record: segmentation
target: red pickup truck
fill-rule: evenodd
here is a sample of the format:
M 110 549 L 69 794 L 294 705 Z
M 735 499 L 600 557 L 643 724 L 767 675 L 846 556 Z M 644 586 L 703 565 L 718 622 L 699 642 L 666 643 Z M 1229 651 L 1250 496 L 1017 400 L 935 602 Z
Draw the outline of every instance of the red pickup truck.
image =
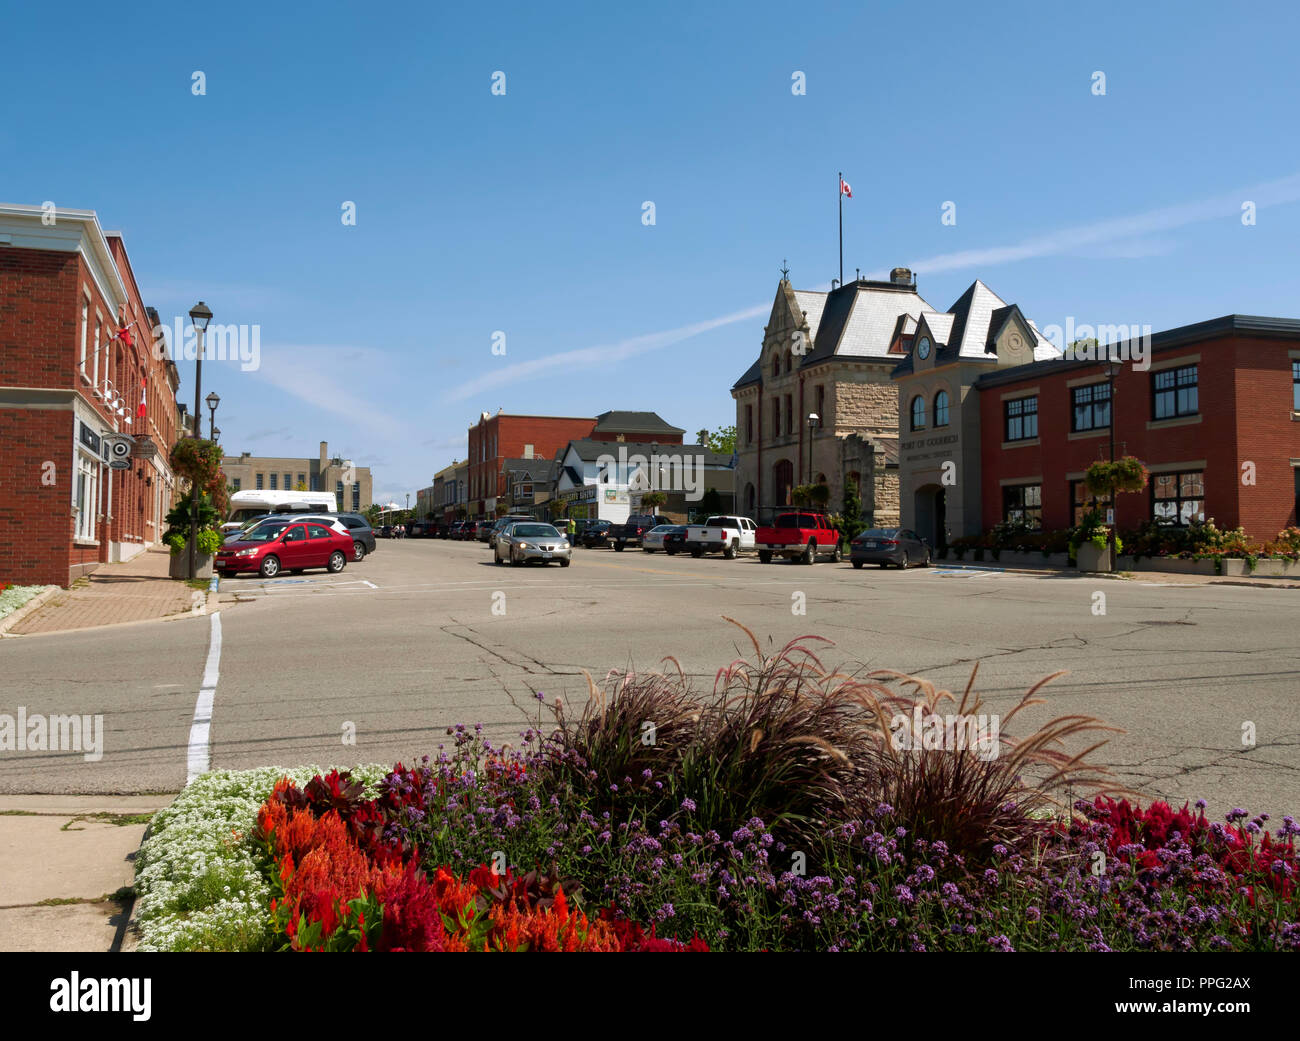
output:
M 755 541 L 760 561 L 765 564 L 770 563 L 774 555 L 806 564 L 812 564 L 820 554 L 836 564 L 841 558 L 839 532 L 831 526 L 826 514 L 813 510 L 792 508 L 778 513 L 768 524 L 758 528 Z

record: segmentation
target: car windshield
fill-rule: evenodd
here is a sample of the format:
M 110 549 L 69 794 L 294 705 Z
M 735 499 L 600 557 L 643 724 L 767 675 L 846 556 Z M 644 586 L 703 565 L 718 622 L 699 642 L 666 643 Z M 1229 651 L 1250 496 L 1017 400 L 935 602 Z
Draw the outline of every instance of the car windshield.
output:
M 861 533 L 858 537 L 859 539 L 876 538 L 896 538 L 900 529 L 890 529 L 871 529 Z
M 780 529 L 813 528 L 818 526 L 816 516 L 807 514 L 784 514 L 776 518 L 775 527 Z
M 266 542 L 271 541 L 277 537 L 289 526 L 289 522 L 275 521 L 261 524 L 250 530 L 243 533 L 241 541 L 256 542 Z
M 542 538 L 548 537 L 559 538 L 559 533 L 554 526 L 546 524 L 537 524 L 521 523 L 515 525 L 511 531 L 512 536 Z

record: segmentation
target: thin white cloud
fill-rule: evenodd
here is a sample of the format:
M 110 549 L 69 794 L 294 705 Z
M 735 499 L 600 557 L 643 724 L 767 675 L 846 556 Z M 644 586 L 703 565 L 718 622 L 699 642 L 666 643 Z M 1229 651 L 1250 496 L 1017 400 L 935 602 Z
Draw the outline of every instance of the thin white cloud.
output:
M 386 360 L 377 352 L 365 348 L 275 345 L 272 349 L 263 345 L 260 365 L 255 374 L 277 388 L 315 407 L 345 418 L 356 427 L 389 440 L 400 441 L 409 436 L 409 427 L 384 408 L 361 398 L 355 385 L 342 382 L 333 374 L 366 371 L 366 363 Z
M 745 310 L 664 331 L 634 337 L 613 343 L 565 351 L 528 361 L 508 364 L 495 371 L 468 381 L 449 390 L 442 398 L 447 401 L 458 401 L 497 387 L 524 381 L 533 376 L 548 373 L 557 366 L 584 363 L 608 365 L 644 353 L 665 347 L 714 329 L 764 315 L 770 310 L 770 304 L 762 304 Z
M 1061 229 L 1005 246 L 957 251 L 919 260 L 910 265 L 914 271 L 926 275 L 973 268 L 984 269 L 1013 262 L 1062 255 L 1107 255 L 1103 244 L 1116 243 L 1112 256 L 1139 257 L 1164 253 L 1165 241 L 1143 237 L 1225 217 L 1241 217 L 1243 202 L 1253 202 L 1257 210 L 1300 200 L 1300 172 L 1286 177 L 1203 200 Z M 716 328 L 768 314 L 771 304 L 765 303 L 723 316 L 620 341 L 613 344 L 571 350 L 507 366 L 454 387 L 443 396 L 444 401 L 458 401 L 495 388 L 548 374 L 558 366 L 578 362 L 603 366 L 671 345 Z M 889 272 L 882 270 L 869 273 L 868 278 L 885 278 Z

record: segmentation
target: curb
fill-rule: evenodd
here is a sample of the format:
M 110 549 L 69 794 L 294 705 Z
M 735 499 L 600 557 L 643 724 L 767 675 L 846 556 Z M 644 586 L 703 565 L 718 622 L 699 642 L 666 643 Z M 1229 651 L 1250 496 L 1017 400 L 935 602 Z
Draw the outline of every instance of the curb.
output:
M 66 591 L 60 587 L 54 586 L 37 595 L 21 607 L 12 612 L 0 622 L 0 636 L 9 636 L 8 630 L 57 594 Z

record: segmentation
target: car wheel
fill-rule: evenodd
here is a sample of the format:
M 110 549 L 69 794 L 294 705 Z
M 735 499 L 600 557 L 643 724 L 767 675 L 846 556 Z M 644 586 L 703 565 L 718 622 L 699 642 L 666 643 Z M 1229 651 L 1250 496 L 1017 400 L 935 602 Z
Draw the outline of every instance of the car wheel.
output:
M 343 571 L 347 562 L 344 552 L 335 550 L 330 556 L 327 568 L 331 573 L 338 573 Z
M 494 561 L 497 566 L 503 566 L 503 562 L 500 555 L 498 551 L 494 550 Z
M 817 544 L 815 539 L 810 539 L 800 559 L 801 564 L 810 565 L 814 562 L 817 550 Z
M 907 551 L 903 551 L 901 563 L 898 565 L 900 569 L 906 570 L 909 565 L 909 556 Z
M 837 563 L 841 562 L 842 557 L 839 543 L 837 542 L 831 556 L 831 563 Z
M 621 542 L 617 542 L 613 545 L 616 552 L 620 552 L 624 551 L 624 544 Z
M 560 562 L 562 567 L 566 568 L 570 566 L 571 562 L 570 558 L 564 558 L 560 560 Z
M 854 569 L 862 569 L 865 562 L 856 560 L 852 562 Z
M 758 554 L 760 562 L 763 564 L 770 564 L 773 555 L 771 551 L 765 550 L 761 550 Z
M 703 550 L 699 548 L 692 548 L 690 552 L 693 558 L 700 558 L 703 554 Z
M 724 548 L 723 555 L 725 559 L 730 560 L 736 559 L 737 551 L 736 543 L 732 541 Z
M 925 553 L 924 559 L 921 566 L 925 567 L 929 567 L 931 564 L 931 555 L 929 550 L 927 549 Z
M 260 574 L 265 578 L 274 578 L 280 571 L 280 563 L 277 557 L 270 555 L 263 559 L 260 569 Z
M 357 562 L 362 561 L 366 555 L 366 548 L 363 543 L 358 541 L 354 543 L 353 560 Z
M 642 546 L 644 552 L 648 554 L 654 552 L 651 548 Z

